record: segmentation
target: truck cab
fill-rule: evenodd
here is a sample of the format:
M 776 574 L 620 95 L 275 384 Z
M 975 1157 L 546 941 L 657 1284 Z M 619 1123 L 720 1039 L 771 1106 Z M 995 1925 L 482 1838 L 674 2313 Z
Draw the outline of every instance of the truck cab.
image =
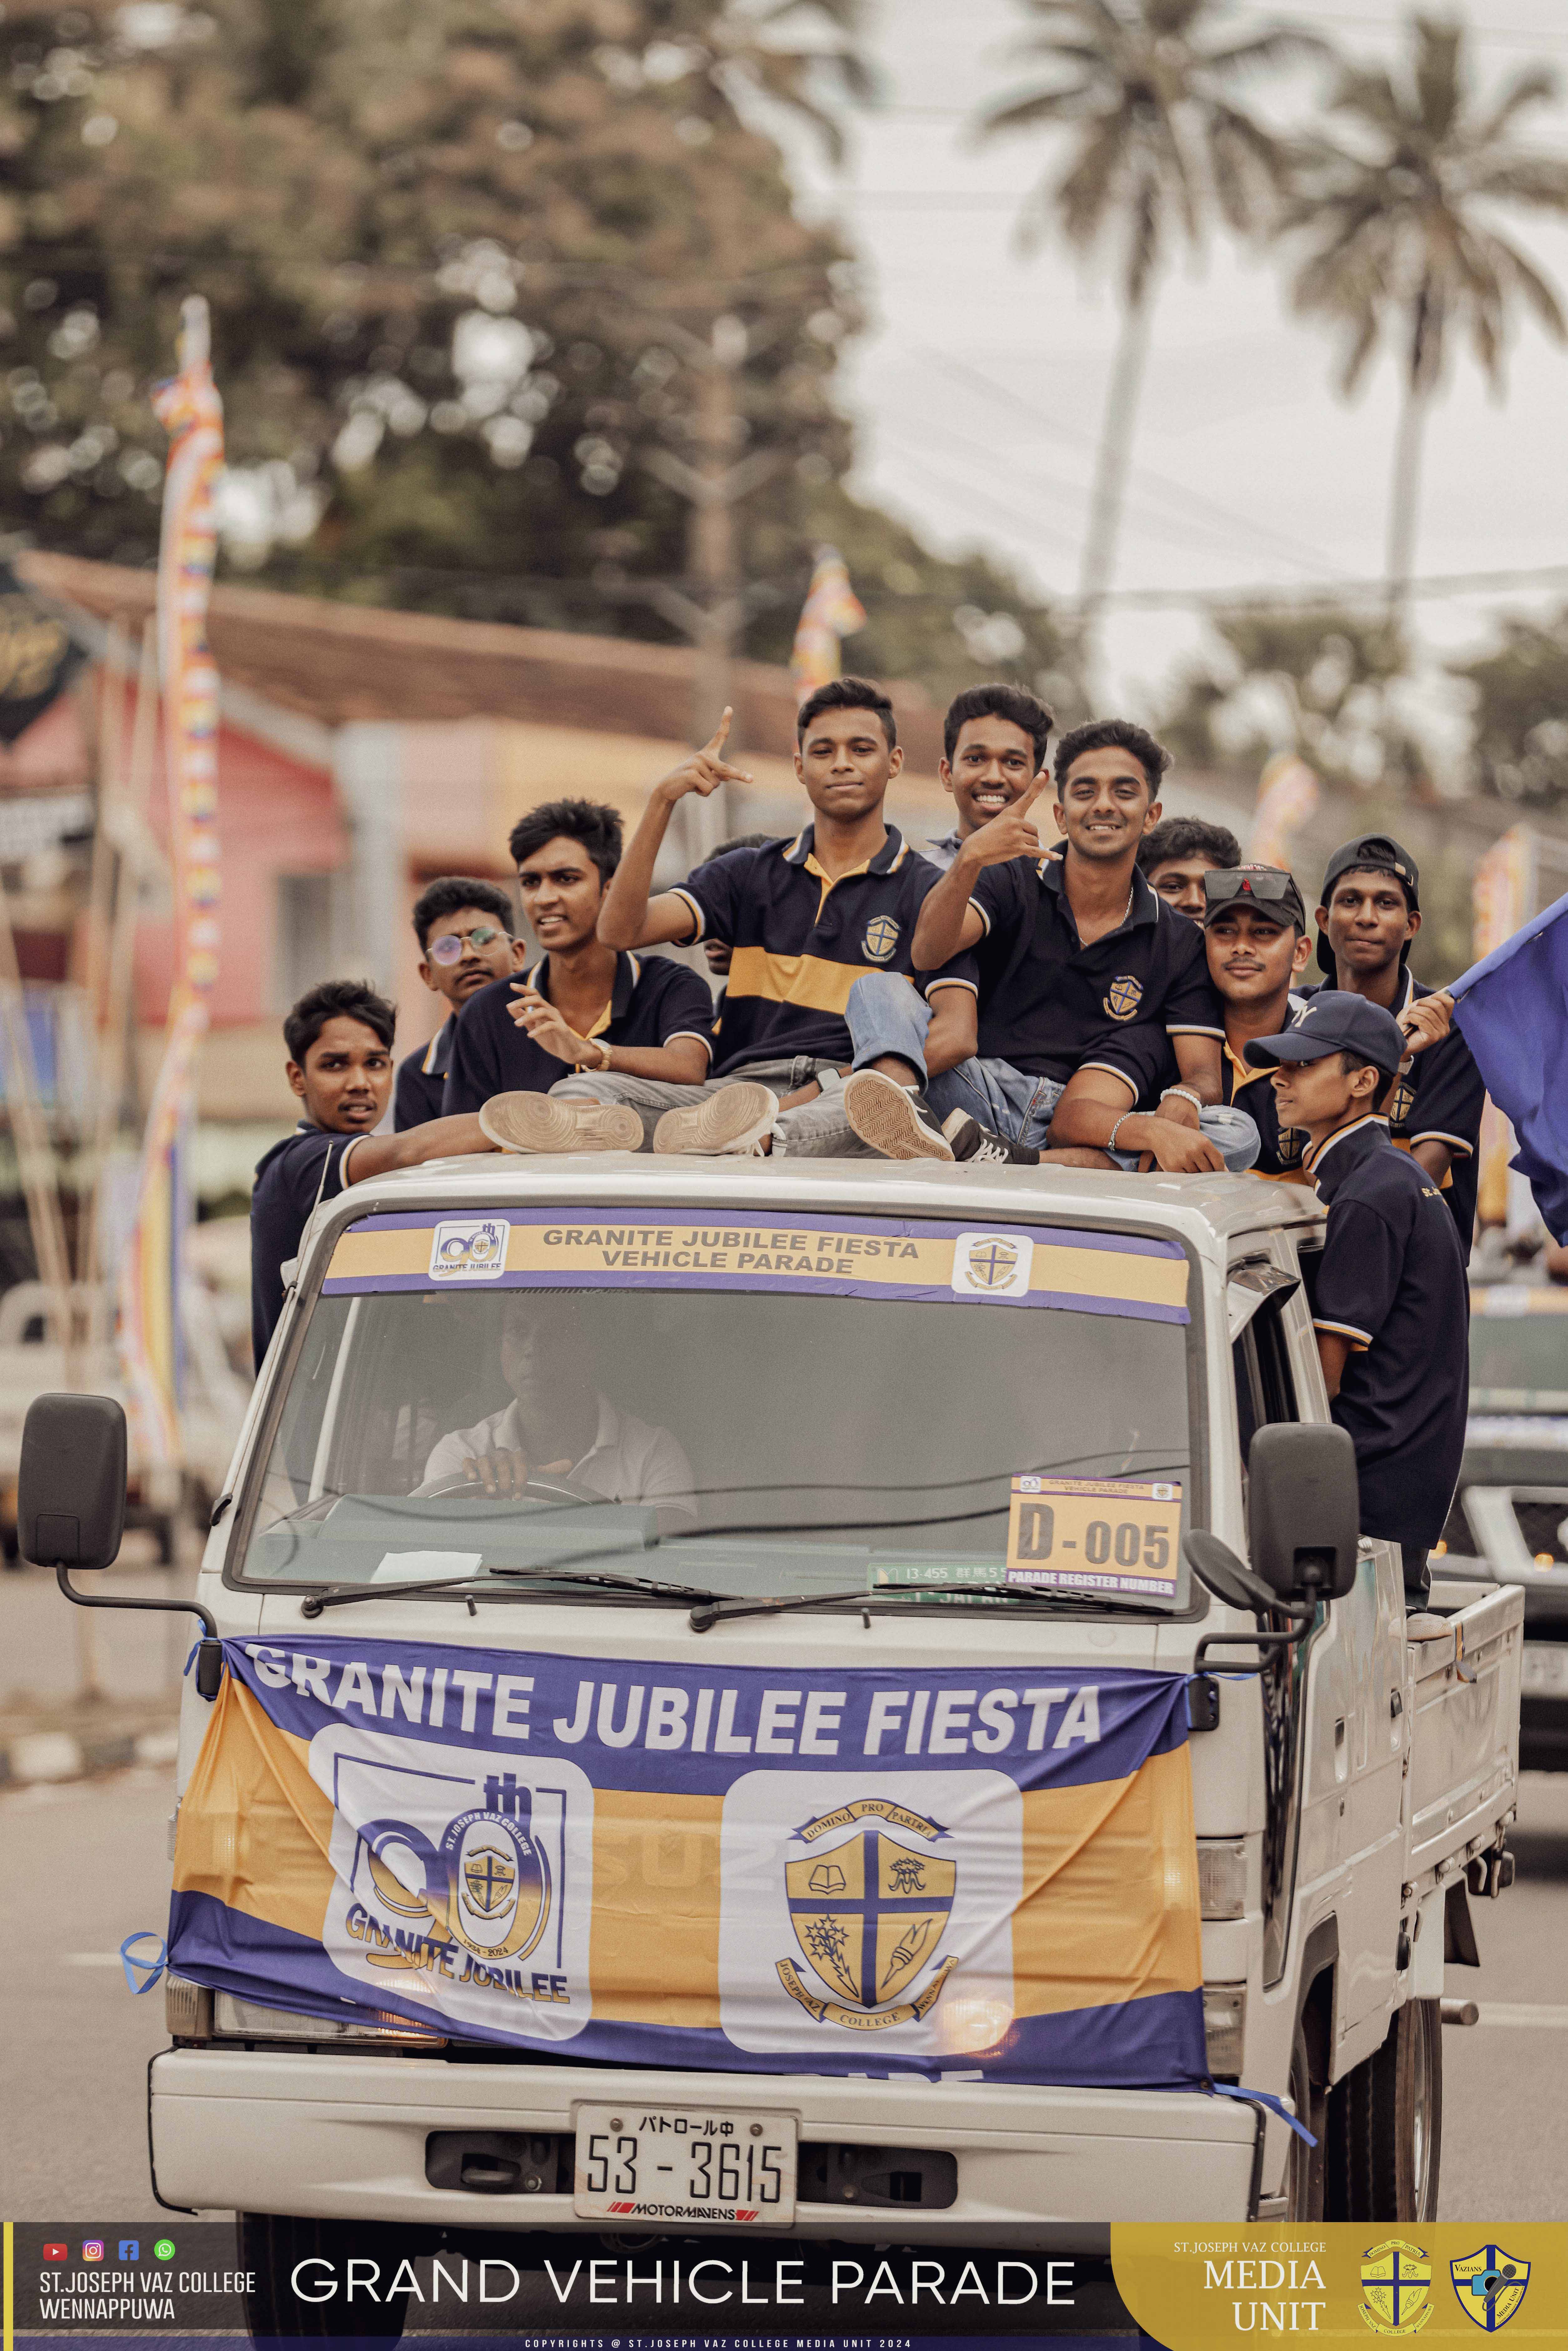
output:
M 1437 1586 L 1425 1639 L 1407 1639 L 1399 1561 L 1354 1531 L 1335 1588 L 1283 1586 L 1263 1594 L 1194 1571 L 1203 1537 L 1257 1571 L 1281 1515 L 1280 1432 L 1331 1427 L 1309 1304 L 1324 1219 L 1308 1194 L 1249 1179 L 618 1156 L 445 1163 L 364 1185 L 317 1211 L 246 1419 L 199 1577 L 226 1668 L 215 1702 L 188 1685 L 182 1728 L 166 2051 L 150 2069 L 152 2163 L 161 2200 L 239 2211 L 258 2333 L 292 2333 L 287 2283 L 302 2250 L 395 2241 L 400 2251 L 744 2231 L 783 2243 L 1103 2251 L 1112 2220 L 1430 2219 L 1440 2144 L 1443 1961 L 1474 1955 L 1468 1898 L 1503 1888 L 1517 1776 L 1522 1599 L 1483 1580 Z M 400 1788 L 441 1769 L 457 1788 L 439 1823 Z M 561 1429 L 552 1458 L 528 1458 L 538 1427 Z M 486 1795 L 462 1793 L 477 1740 Z

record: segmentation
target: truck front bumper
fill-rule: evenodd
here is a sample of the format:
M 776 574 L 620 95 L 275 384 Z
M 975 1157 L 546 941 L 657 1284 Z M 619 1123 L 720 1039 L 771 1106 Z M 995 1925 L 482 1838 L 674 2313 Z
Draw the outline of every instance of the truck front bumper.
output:
M 150 2072 L 151 2141 L 156 2191 L 170 2205 L 453 2228 L 599 2234 L 603 2221 L 575 2219 L 570 2194 L 498 2194 L 435 2188 L 425 2178 L 426 2136 L 436 2131 L 570 2134 L 573 2105 L 585 2098 L 651 2105 L 709 2103 L 798 2114 L 802 2140 L 947 2150 L 957 2159 L 957 2202 L 938 2210 L 800 2203 L 792 2227 L 755 2232 L 774 2241 L 833 2240 L 1065 2251 L 1103 2251 L 1111 2220 L 1156 2218 L 1175 2222 L 1245 2221 L 1255 2189 L 1256 2113 L 1236 2100 L 1189 2093 L 1099 2091 L 940 2081 L 688 2074 L 218 2048 L 178 2047 L 154 2059 Z

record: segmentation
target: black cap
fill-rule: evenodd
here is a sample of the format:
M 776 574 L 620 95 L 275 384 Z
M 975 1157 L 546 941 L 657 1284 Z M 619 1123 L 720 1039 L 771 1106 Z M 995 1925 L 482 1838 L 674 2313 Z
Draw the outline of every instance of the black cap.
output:
M 1409 1047 L 1393 1014 L 1367 998 L 1346 991 L 1322 990 L 1312 996 L 1296 1025 L 1282 1035 L 1250 1041 L 1244 1049 L 1244 1058 L 1251 1068 L 1269 1071 L 1284 1063 L 1309 1063 L 1341 1050 L 1355 1053 L 1391 1079 L 1396 1076 Z
M 1235 868 L 1211 869 L 1203 877 L 1206 899 L 1203 925 L 1206 929 L 1220 913 L 1239 903 L 1249 904 L 1276 917 L 1282 925 L 1292 924 L 1304 933 L 1307 929 L 1304 905 L 1298 885 L 1288 871 L 1262 864 L 1244 863 Z
M 1418 869 L 1409 852 L 1389 835 L 1368 832 L 1343 844 L 1332 853 L 1325 868 L 1320 903 L 1328 905 L 1334 883 L 1346 872 L 1360 870 L 1386 871 L 1398 880 L 1405 891 L 1410 910 L 1419 912 Z M 1320 932 L 1317 947 L 1317 962 L 1332 981 L 1336 976 L 1337 965 L 1325 932 Z M 1408 953 L 1408 943 L 1400 954 L 1402 966 Z

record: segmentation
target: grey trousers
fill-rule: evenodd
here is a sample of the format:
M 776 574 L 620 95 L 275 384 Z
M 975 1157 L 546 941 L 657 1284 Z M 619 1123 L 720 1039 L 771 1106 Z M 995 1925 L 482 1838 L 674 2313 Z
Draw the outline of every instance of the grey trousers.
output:
M 648 1080 L 616 1072 L 599 1073 L 577 1072 L 551 1087 L 551 1096 L 627 1105 L 643 1121 L 643 1149 L 652 1150 L 653 1131 L 664 1112 L 692 1105 L 738 1082 L 754 1081 L 764 1084 L 780 1099 L 817 1078 L 822 1092 L 810 1101 L 782 1113 L 774 1130 L 771 1148 L 774 1156 L 821 1157 L 877 1156 L 852 1130 L 843 1109 L 842 1080 L 836 1064 L 804 1055 L 793 1059 L 761 1061 L 695 1085 Z

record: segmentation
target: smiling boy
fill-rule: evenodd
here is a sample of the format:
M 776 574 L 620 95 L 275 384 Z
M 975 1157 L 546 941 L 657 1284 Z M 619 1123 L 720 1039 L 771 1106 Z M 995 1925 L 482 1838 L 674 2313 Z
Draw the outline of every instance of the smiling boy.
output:
M 712 996 L 704 977 L 668 957 L 622 954 L 601 941 L 595 929 L 622 852 L 622 823 L 613 807 L 565 799 L 544 804 L 519 820 L 510 837 L 522 905 L 545 954 L 521 978 L 498 980 L 476 991 L 458 1018 L 443 1103 L 446 1112 L 484 1112 L 487 1132 L 507 1149 L 527 1152 L 629 1149 L 641 1142 L 640 1123 L 613 1100 L 551 1095 L 575 1071 L 611 1071 L 686 1089 L 706 1077 L 711 1050 Z
M 965 840 L 1021 797 L 1035 774 L 1044 767 L 1054 715 L 1034 696 L 1015 686 L 995 682 L 967 689 L 950 703 L 944 720 L 944 756 L 938 767 L 939 779 L 955 802 L 957 821 L 949 832 L 925 843 L 922 854 L 940 871 L 947 871 Z
M 1424 1605 L 1430 1584 L 1426 1557 L 1445 1524 L 1462 1462 L 1468 1407 L 1468 1285 L 1458 1237 L 1430 1175 L 1414 1155 L 1395 1149 L 1379 1110 L 1396 1083 L 1408 1042 L 1391 1012 L 1355 993 L 1323 990 L 1313 997 L 1294 1028 L 1246 1045 L 1247 1064 L 1271 1074 L 1281 1123 L 1304 1131 L 1310 1142 L 1303 1165 L 1328 1210 L 1326 1235 L 1312 1299 L 1317 1342 L 1333 1419 L 1352 1436 L 1357 1458 L 1361 1532 L 1401 1546 L 1407 1606 Z
M 1275 1091 L 1268 1072 L 1252 1068 L 1244 1058 L 1249 1042 L 1285 1031 L 1309 999 L 1297 988 L 1312 951 L 1303 902 L 1293 876 L 1281 869 L 1239 863 L 1233 868 L 1206 870 L 1204 930 L 1208 970 L 1222 1004 L 1225 1032 L 1221 1074 L 1224 1102 L 1249 1113 L 1260 1132 L 1260 1150 L 1251 1172 L 1259 1176 L 1304 1185 L 1310 1181 L 1301 1165 L 1307 1138 L 1301 1131 L 1281 1123 Z
M 459 877 L 444 877 L 430 883 L 413 906 L 412 921 L 421 948 L 420 978 L 447 1007 L 443 1021 L 427 1046 L 408 1055 L 398 1066 L 394 1089 L 394 1128 L 402 1132 L 441 1114 L 444 1084 L 458 1012 L 476 992 L 517 969 L 523 956 L 523 945 L 513 936 L 514 916 L 507 895 L 493 883 Z
M 377 1134 L 392 1092 L 396 1009 L 364 981 L 327 981 L 298 1000 L 284 1022 L 287 1081 L 305 1113 L 295 1132 L 270 1148 L 257 1165 L 250 1211 L 252 1272 L 252 1342 L 258 1371 L 286 1301 L 283 1268 L 297 1256 L 306 1226 L 318 1202 L 372 1176 L 440 1158 L 494 1149 L 476 1117 L 439 1117 L 403 1134 Z

